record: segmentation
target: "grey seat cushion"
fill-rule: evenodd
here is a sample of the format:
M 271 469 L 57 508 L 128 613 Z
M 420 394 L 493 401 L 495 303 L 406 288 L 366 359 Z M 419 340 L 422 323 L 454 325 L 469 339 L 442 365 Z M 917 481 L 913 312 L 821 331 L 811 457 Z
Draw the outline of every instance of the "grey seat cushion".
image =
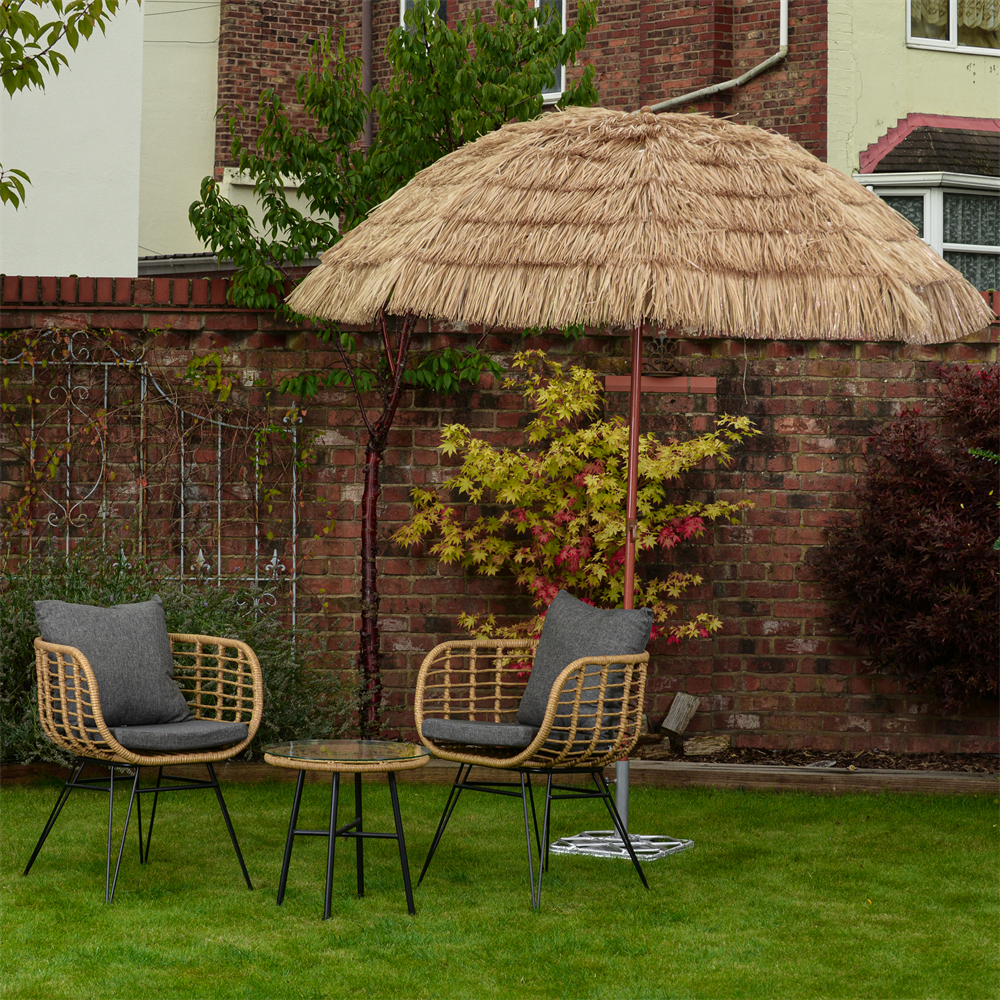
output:
M 161 599 L 157 596 L 148 601 L 104 608 L 52 600 L 34 602 L 36 621 L 44 641 L 77 648 L 84 654 L 94 670 L 103 717 L 109 727 L 178 723 L 190 718 L 190 711 L 181 690 L 173 678 L 173 658 Z
M 653 609 L 598 609 L 583 602 L 561 589 L 547 612 L 527 685 L 517 715 L 518 723 L 529 726 L 541 726 L 553 684 L 565 667 L 575 660 L 585 656 L 625 655 L 642 653 L 648 644 L 654 619 Z M 587 681 L 595 684 L 599 681 L 600 667 L 586 669 Z M 613 675 L 607 693 L 612 696 L 605 702 L 605 718 L 613 709 Z
M 421 728 L 422 734 L 428 739 L 485 746 L 527 747 L 538 733 L 537 727 L 508 723 L 481 722 L 458 719 L 425 718 Z
M 244 740 L 248 734 L 247 724 L 203 719 L 189 719 L 185 721 L 165 724 L 137 726 L 119 726 L 111 728 L 112 734 L 122 746 L 134 751 L 196 751 L 224 746 Z

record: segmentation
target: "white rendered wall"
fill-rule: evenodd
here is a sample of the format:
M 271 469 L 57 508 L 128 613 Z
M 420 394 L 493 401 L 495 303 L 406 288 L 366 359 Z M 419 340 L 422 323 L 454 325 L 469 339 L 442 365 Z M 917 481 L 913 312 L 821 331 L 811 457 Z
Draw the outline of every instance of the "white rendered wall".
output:
M 906 44 L 906 0 L 830 0 L 828 7 L 828 163 L 848 174 L 858 171 L 860 154 L 909 113 L 918 113 L 987 118 L 1000 118 L 1000 56 L 908 48 Z
M 126 3 L 108 24 L 106 36 L 97 31 L 68 54 L 69 64 L 56 77 L 49 74 L 45 90 L 20 91 L 11 97 L 0 91 L 0 163 L 25 170 L 31 179 L 25 203 L 15 211 L 8 203 L 0 208 L 0 272 L 8 274 L 134 277 L 137 272 L 136 247 L 139 219 L 139 163 L 142 101 L 143 15 L 136 3 Z
M 215 116 L 218 100 L 218 49 L 221 3 L 217 0 L 144 0 L 142 7 L 145 26 L 143 76 L 141 174 L 138 256 L 197 253 L 205 250 L 188 222 L 188 207 L 198 198 L 201 180 L 215 171 Z

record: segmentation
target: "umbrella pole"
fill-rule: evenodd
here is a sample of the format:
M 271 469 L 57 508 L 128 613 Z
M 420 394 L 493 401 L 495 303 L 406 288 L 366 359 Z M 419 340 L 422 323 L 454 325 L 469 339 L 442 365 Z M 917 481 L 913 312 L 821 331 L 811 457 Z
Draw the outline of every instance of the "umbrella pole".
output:
M 630 609 L 634 608 L 634 583 L 637 537 L 637 500 L 641 389 L 641 364 L 642 334 L 641 325 L 637 325 L 633 332 L 632 343 L 629 429 L 626 511 L 626 540 L 625 551 L 623 608 Z
M 631 847 L 631 852 L 616 831 L 602 832 L 590 831 L 557 840 L 550 847 L 552 853 L 628 859 L 634 855 L 646 863 L 692 847 L 693 841 L 665 836 L 629 834 L 628 829 L 629 782 L 629 763 L 626 758 L 615 763 L 615 808 L 620 816 L 622 827 Z M 627 473 L 626 528 L 623 605 L 626 610 L 634 608 L 634 583 L 637 542 L 637 508 L 638 462 L 640 423 L 642 326 L 637 325 L 633 332 L 632 342 L 628 462 Z
M 640 426 L 642 325 L 637 323 L 632 336 L 628 459 L 627 472 L 626 529 L 623 607 L 631 610 L 634 606 L 634 580 L 637 542 L 637 509 L 638 459 Z M 627 759 L 615 763 L 615 804 L 620 815 L 624 829 L 628 831 L 629 763 Z

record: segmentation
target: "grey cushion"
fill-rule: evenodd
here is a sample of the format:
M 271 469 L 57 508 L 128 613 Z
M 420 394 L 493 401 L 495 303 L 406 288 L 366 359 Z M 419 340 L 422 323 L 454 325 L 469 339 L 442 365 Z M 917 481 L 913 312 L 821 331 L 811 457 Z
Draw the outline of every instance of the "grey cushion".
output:
M 527 747 L 538 733 L 537 727 L 508 723 L 482 722 L 458 719 L 425 718 L 421 728 L 422 734 L 428 739 L 485 746 Z
M 190 711 L 179 687 L 173 678 L 173 658 L 161 599 L 157 596 L 149 601 L 103 608 L 57 601 L 38 601 L 34 603 L 36 619 L 43 641 L 75 647 L 85 655 L 94 670 L 103 717 L 107 726 L 178 723 L 190 717 Z
M 247 724 L 200 719 L 189 719 L 181 722 L 166 724 L 139 726 L 119 726 L 111 729 L 113 736 L 123 746 L 134 751 L 167 751 L 200 750 L 228 745 L 246 739 L 248 732 Z
M 519 707 L 517 722 L 523 725 L 541 726 L 553 684 L 565 667 L 575 660 L 585 656 L 625 655 L 642 653 L 648 643 L 654 619 L 653 609 L 599 609 L 584 603 L 561 589 L 547 612 L 527 685 Z M 586 669 L 585 676 L 599 682 L 600 667 Z M 605 704 L 606 715 L 612 708 L 612 704 Z

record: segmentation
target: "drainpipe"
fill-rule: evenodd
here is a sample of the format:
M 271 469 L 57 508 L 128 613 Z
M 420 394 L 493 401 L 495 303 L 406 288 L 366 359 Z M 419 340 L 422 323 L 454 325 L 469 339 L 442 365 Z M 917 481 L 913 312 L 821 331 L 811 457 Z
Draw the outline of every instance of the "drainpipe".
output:
M 373 48 L 372 31 L 372 6 L 373 0 L 362 0 L 362 89 L 365 94 L 371 94 L 373 89 L 372 78 Z M 373 139 L 373 117 L 371 113 L 366 117 L 363 144 L 366 149 L 371 146 Z
M 788 51 L 788 0 L 780 0 L 780 30 L 778 51 L 767 59 L 735 79 L 717 84 L 677 97 L 661 102 L 644 109 L 654 112 L 664 111 L 682 104 L 690 103 L 711 95 L 743 85 L 773 65 L 785 58 Z

